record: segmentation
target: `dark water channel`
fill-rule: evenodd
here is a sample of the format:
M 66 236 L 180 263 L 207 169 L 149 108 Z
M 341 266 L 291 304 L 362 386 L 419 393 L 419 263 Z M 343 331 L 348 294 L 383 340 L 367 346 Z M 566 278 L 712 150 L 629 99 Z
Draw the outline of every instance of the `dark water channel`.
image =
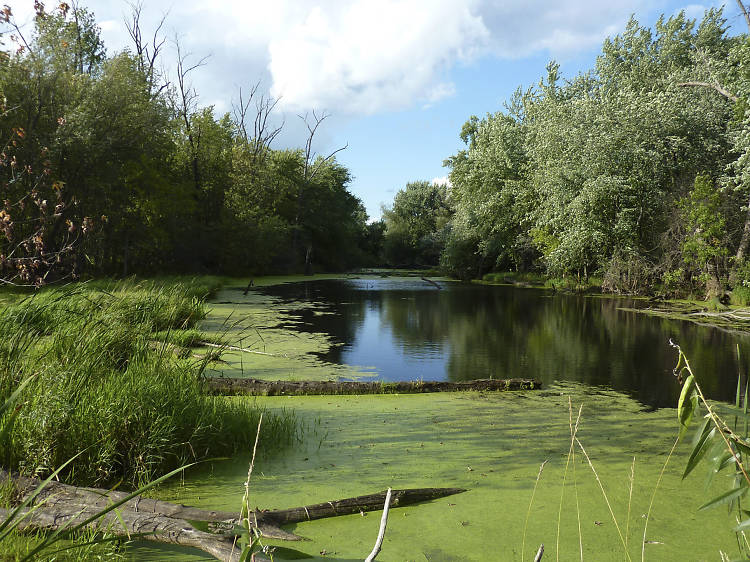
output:
M 548 384 L 556 380 L 578 381 L 592 386 L 592 393 L 599 386 L 623 391 L 650 407 L 675 406 L 680 391 L 672 372 L 677 355 L 667 342 L 671 338 L 683 347 L 705 392 L 714 399 L 734 400 L 739 365 L 736 356 L 736 344 L 740 345 L 743 375 L 750 364 L 750 337 L 686 322 L 652 317 L 620 309 L 640 306 L 629 299 L 555 294 L 542 290 L 501 286 L 485 286 L 445 283 L 442 291 L 420 280 L 357 279 L 353 280 L 320 280 L 263 287 L 256 290 L 281 298 L 289 306 L 290 326 L 298 330 L 327 333 L 337 343 L 321 357 L 328 362 L 360 366 L 380 380 L 467 380 L 479 378 L 534 377 Z M 315 308 L 294 306 L 302 300 L 319 304 Z

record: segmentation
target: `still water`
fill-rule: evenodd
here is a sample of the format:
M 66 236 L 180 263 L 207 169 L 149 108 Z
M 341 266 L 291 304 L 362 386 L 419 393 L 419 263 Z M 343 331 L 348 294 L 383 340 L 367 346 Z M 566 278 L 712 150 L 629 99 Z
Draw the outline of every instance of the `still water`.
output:
M 442 291 L 421 280 L 386 279 L 357 279 L 349 280 L 318 280 L 257 288 L 261 292 L 282 299 L 290 319 L 289 327 L 297 330 L 329 334 L 335 344 L 320 357 L 329 363 L 355 365 L 380 380 L 460 380 L 520 377 L 541 379 L 546 386 L 555 381 L 573 381 L 622 391 L 650 407 L 675 406 L 680 388 L 672 373 L 677 355 L 669 345 L 670 338 L 682 346 L 705 392 L 714 399 L 733 400 L 736 389 L 738 372 L 746 373 L 750 364 L 750 338 L 746 335 L 727 332 L 682 321 L 651 317 L 621 309 L 642 306 L 638 301 L 611 297 L 566 295 L 528 288 L 441 283 Z M 736 347 L 739 343 L 742 360 L 738 362 Z M 318 306 L 300 308 L 300 301 Z

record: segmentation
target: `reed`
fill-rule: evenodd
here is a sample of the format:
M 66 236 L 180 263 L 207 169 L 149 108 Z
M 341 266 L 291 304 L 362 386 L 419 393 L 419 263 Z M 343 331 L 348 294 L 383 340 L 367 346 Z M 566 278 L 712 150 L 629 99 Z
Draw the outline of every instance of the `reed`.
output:
M 206 316 L 204 297 L 214 289 L 213 280 L 178 283 L 163 281 L 137 282 L 131 279 L 123 282 L 100 282 L 42 291 L 0 311 L 0 403 L 9 398 L 26 379 L 15 407 L 0 414 L 0 429 L 13 426 L 0 432 L 0 466 L 43 477 L 75 456 L 60 476 L 71 483 L 104 486 L 121 480 L 135 487 L 186 463 L 211 457 L 228 456 L 252 443 L 261 411 L 245 400 L 204 396 L 202 375 L 210 356 L 203 359 L 179 356 L 169 350 L 171 345 L 187 346 L 209 338 L 198 329 L 198 322 Z M 297 420 L 291 412 L 266 416 L 260 447 L 270 450 L 291 442 L 297 431 Z

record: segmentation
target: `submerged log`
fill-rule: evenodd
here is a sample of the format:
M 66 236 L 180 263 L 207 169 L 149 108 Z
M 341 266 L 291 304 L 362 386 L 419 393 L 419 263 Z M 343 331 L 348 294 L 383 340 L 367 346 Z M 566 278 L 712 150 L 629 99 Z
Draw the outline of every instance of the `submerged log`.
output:
M 293 395 L 344 395 L 431 393 L 437 392 L 536 390 L 543 388 L 541 381 L 534 379 L 480 379 L 460 382 L 438 381 L 374 382 L 350 381 L 274 381 L 249 378 L 232 378 L 215 377 L 206 379 L 205 388 L 210 395 L 257 395 L 270 396 Z
M 235 526 L 240 524 L 239 513 L 201 509 L 138 496 L 126 502 L 114 510 L 88 524 L 87 528 L 118 536 L 146 534 L 139 538 L 200 549 L 222 561 L 234 562 L 239 560 L 240 550 L 237 545 Z M 35 497 L 29 507 L 17 515 L 19 531 L 55 531 L 74 527 L 103 509 L 128 496 L 125 492 L 71 486 L 53 480 Z M 281 525 L 382 509 L 386 492 L 282 510 L 254 510 L 250 522 L 267 538 L 286 540 L 302 540 L 299 536 L 281 529 Z M 400 507 L 460 493 L 466 490 L 455 488 L 393 490 L 392 507 Z M 20 505 L 39 487 L 39 480 L 10 474 L 0 468 L 0 486 L 12 485 L 13 504 Z M 191 522 L 208 522 L 207 531 L 197 529 Z M 0 508 L 0 521 L 6 520 L 12 511 Z
M 387 491 L 379 492 L 379 493 L 282 510 L 264 511 L 260 513 L 262 521 L 271 521 L 278 525 L 297 523 L 336 516 L 361 513 L 383 509 Z M 464 492 L 466 489 L 456 488 L 424 488 L 420 489 L 391 490 L 390 507 L 401 507 L 444 497 Z

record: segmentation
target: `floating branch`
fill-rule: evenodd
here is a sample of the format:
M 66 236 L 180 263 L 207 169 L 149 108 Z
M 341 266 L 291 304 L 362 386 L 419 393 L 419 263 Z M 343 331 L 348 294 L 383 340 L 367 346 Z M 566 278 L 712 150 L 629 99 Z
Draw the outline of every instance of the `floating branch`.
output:
M 235 530 L 240 523 L 238 513 L 201 509 L 137 496 L 104 516 L 91 522 L 88 528 L 120 536 L 144 534 L 143 539 L 197 548 L 225 562 L 238 562 L 240 551 Z M 115 502 L 129 495 L 123 492 L 72 486 L 52 481 L 33 499 L 33 504 L 17 515 L 20 520 L 16 528 L 20 531 L 54 531 L 73 527 Z M 374 494 L 281 510 L 255 510 L 250 522 L 267 538 L 286 540 L 301 540 L 299 536 L 281 529 L 281 525 L 382 509 L 387 492 Z M 444 497 L 466 491 L 458 488 L 428 488 L 420 489 L 393 490 L 390 507 L 401 507 Z M 0 468 L 0 486 L 12 485 L 13 504 L 19 505 L 39 487 L 39 480 L 12 474 Z M 0 508 L 0 521 L 7 519 L 12 510 Z M 191 522 L 207 522 L 207 530 L 199 530 Z
M 439 381 L 372 382 L 350 381 L 274 381 L 246 378 L 226 378 L 214 377 L 206 380 L 205 387 L 208 393 L 215 395 L 256 395 L 271 396 L 294 395 L 343 395 L 432 393 L 436 392 L 536 390 L 543 388 L 541 381 L 534 379 L 481 379 L 459 382 Z

